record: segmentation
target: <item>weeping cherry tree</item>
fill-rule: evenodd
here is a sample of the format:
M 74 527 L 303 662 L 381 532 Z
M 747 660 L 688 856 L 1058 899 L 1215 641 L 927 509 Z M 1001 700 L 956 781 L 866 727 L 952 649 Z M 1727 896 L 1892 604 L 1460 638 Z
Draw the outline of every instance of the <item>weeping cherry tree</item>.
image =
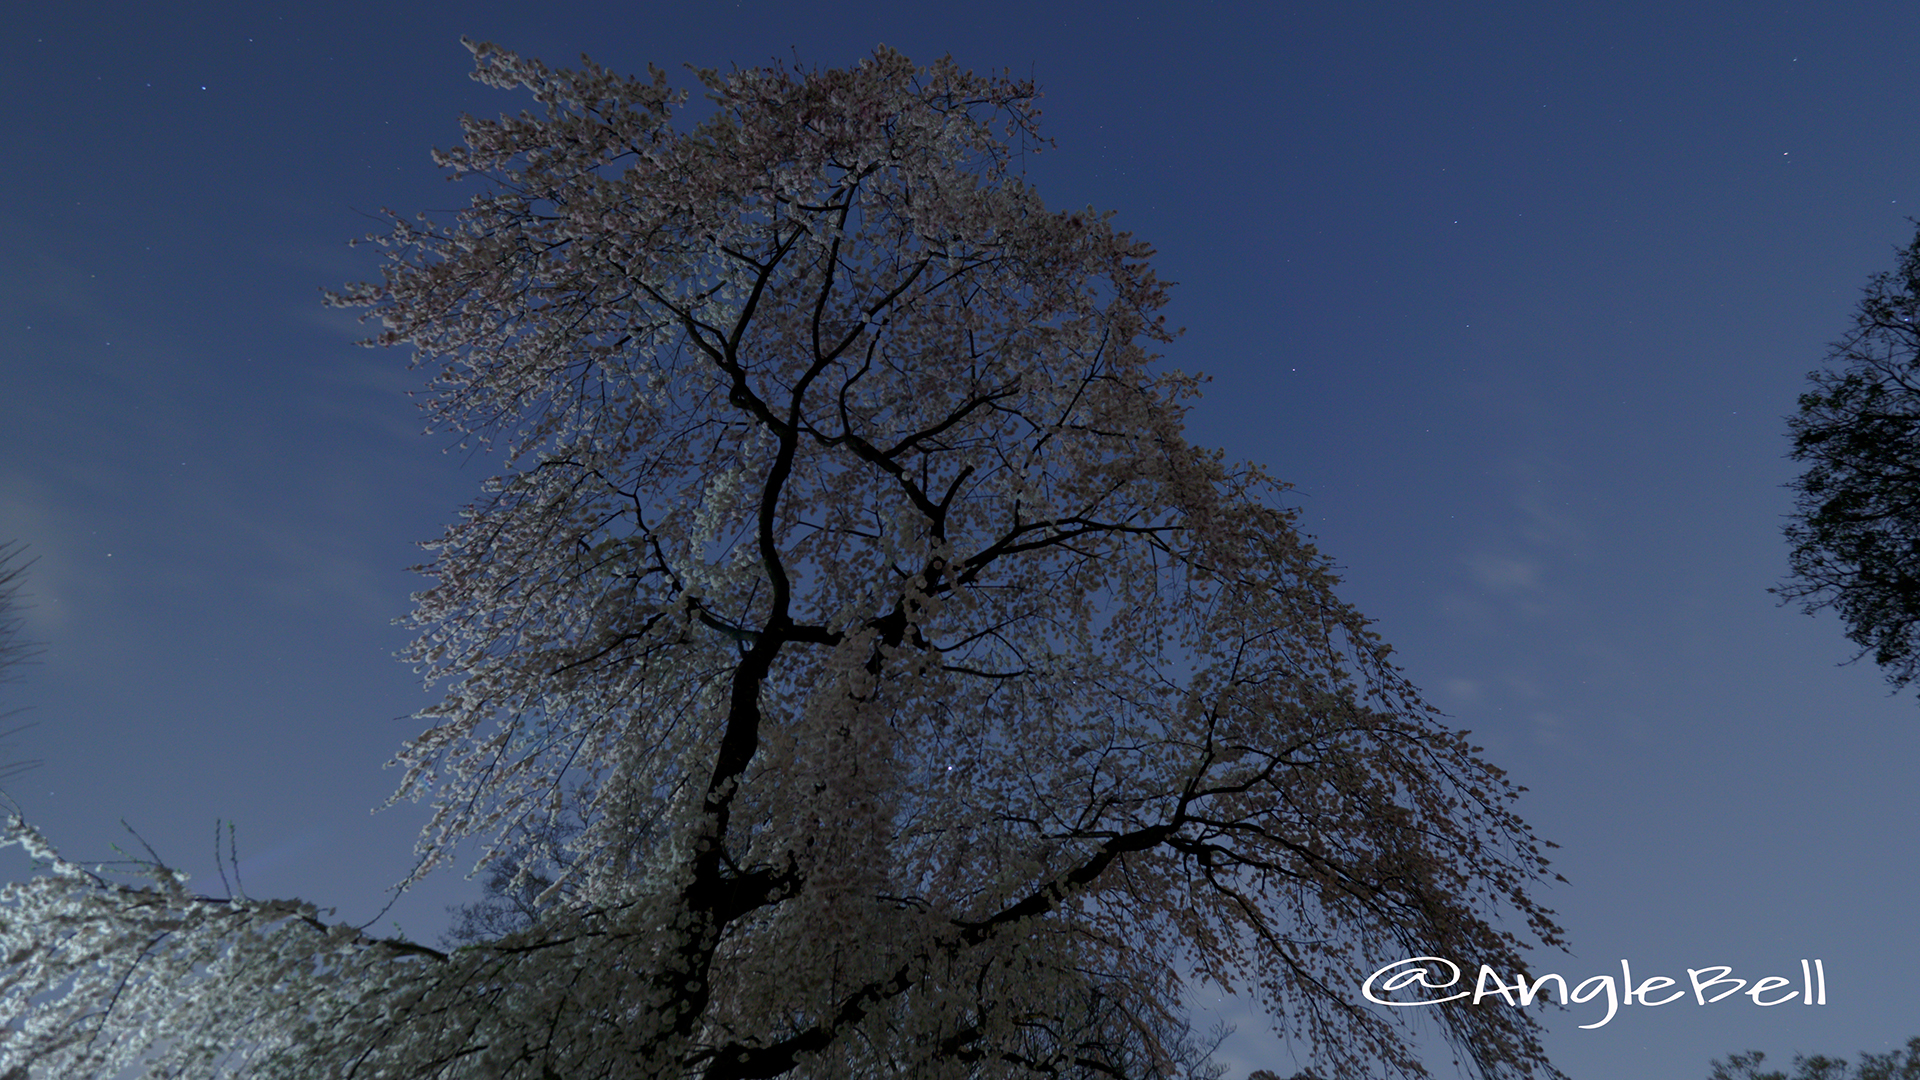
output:
M 23 821 L 10 834 L 46 861 L 47 874 L 5 893 L 2 1074 L 101 1078 L 138 1064 L 151 1075 L 586 1078 L 1171 1077 L 1199 1067 L 1177 1037 L 1185 972 L 1248 996 L 1330 1077 L 1427 1076 L 1398 1019 L 1361 1002 L 1357 983 L 1381 963 L 1426 954 L 1517 973 L 1530 943 L 1559 944 L 1559 930 L 1529 892 L 1547 876 L 1539 842 L 1510 808 L 1517 791 L 1417 695 L 1259 469 L 1187 443 L 1182 419 L 1200 380 L 1156 365 L 1152 347 L 1171 341 L 1148 248 L 1097 213 L 1048 211 L 1013 163 L 1041 146 L 1032 84 L 912 63 L 884 47 L 849 70 L 696 72 L 716 108 L 699 124 L 674 124 L 686 93 L 591 65 L 564 71 L 476 42 L 477 80 L 530 93 L 542 112 L 464 121 L 465 143 L 436 161 L 482 189 L 455 215 L 392 216 L 381 279 L 336 293 L 427 374 L 431 425 L 499 455 L 503 472 L 435 543 L 410 660 L 445 695 L 401 754 L 400 798 L 433 801 L 416 879 L 478 837 L 492 866 L 518 835 L 558 835 L 560 852 L 510 928 L 445 949 L 371 936 L 303 902 L 199 894 L 157 860 L 143 885 L 65 861 Z M 1435 1013 L 1464 1062 L 1484 1077 L 1553 1076 L 1526 1011 L 1456 1004 Z

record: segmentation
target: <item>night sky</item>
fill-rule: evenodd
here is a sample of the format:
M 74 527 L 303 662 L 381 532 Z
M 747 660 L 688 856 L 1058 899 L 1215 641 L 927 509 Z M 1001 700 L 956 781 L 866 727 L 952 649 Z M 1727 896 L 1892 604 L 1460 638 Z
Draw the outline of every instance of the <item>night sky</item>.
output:
M 1189 432 L 1292 483 L 1302 519 L 1411 676 L 1527 793 L 1520 805 L 1571 883 L 1547 890 L 1573 951 L 1538 956 L 1535 973 L 1666 975 L 1730 964 L 1736 977 L 1799 976 L 1801 958 L 1823 960 L 1829 1003 L 1632 1006 L 1598 1030 L 1599 1001 L 1547 1013 L 1549 1052 L 1577 1080 L 1703 1080 L 1716 1055 L 1881 1052 L 1920 1032 L 1919 814 L 1920 706 L 1852 656 L 1838 622 L 1776 605 L 1792 476 L 1783 417 L 1920 210 L 1920 4 L 1875 3 L 1283 4 L 1008 3 L 832 5 L 754 0 L 737 4 L 84 4 L 0 15 L 7 136 L 0 299 L 0 537 L 29 545 L 27 634 L 47 649 L 0 701 L 29 708 L 0 760 L 41 759 L 9 789 L 67 855 L 90 862 L 134 843 L 121 821 L 214 892 L 214 823 L 235 821 L 244 884 L 253 896 L 300 896 L 365 922 L 406 872 L 424 806 L 373 813 L 399 780 L 382 768 L 431 699 L 395 654 L 421 550 L 498 465 L 421 434 L 403 351 L 353 348 L 366 331 L 319 294 L 378 273 L 372 253 L 346 247 L 385 208 L 454 210 L 476 189 L 444 182 L 427 151 L 458 142 L 457 117 L 533 108 L 530 98 L 474 84 L 462 34 L 564 66 L 584 52 L 620 72 L 774 62 L 846 66 L 878 45 L 1038 80 L 1052 149 L 1023 162 L 1049 207 L 1099 206 L 1155 248 L 1180 336 L 1164 363 L 1213 376 Z M 399 900 L 373 928 L 432 942 L 479 885 L 448 872 Z M 1222 1058 L 1286 1075 L 1302 1065 L 1237 1004 L 1200 989 L 1193 1000 L 1240 1024 Z M 0 874 L 28 871 L 10 848 Z

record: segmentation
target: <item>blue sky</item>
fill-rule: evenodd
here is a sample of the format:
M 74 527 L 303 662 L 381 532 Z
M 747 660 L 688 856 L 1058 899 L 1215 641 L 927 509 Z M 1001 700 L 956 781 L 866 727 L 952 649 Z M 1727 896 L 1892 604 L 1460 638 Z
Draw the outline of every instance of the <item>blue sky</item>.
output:
M 1711 965 L 1798 979 L 1800 958 L 1823 959 L 1829 1004 L 1762 1008 L 1747 999 L 1630 1009 L 1595 1031 L 1590 1005 L 1548 1017 L 1554 1059 L 1578 1080 L 1704 1078 L 1711 1056 L 1885 1050 L 1920 1032 L 1914 786 L 1920 707 L 1856 664 L 1836 622 L 1778 607 L 1766 591 L 1785 571 L 1786 415 L 1872 272 L 1890 267 L 1920 205 L 1920 141 L 1911 137 L 1920 10 L 1909 4 L 1129 4 L 977 2 L 951 7 L 744 2 L 737 4 L 76 4 L 0 16 L 9 137 L 0 318 L 0 532 L 36 554 L 26 632 L 48 648 L 8 695 L 37 726 L 12 739 L 11 754 L 45 761 L 10 790 L 56 843 L 90 860 L 128 842 L 121 820 L 202 880 L 211 877 L 214 821 L 234 820 L 249 892 L 304 897 L 363 921 L 406 870 L 422 807 L 373 813 L 399 778 L 381 769 L 429 699 L 394 654 L 421 552 L 492 468 L 420 435 L 402 355 L 352 348 L 363 331 L 318 292 L 376 273 L 371 255 L 345 247 L 381 210 L 453 209 L 467 198 L 427 158 L 458 139 L 457 116 L 521 110 L 529 101 L 471 83 L 464 34 L 562 65 L 584 52 L 616 70 L 855 60 L 877 45 L 1038 79 L 1053 149 L 1025 162 L 1049 206 L 1097 205 L 1155 247 L 1180 337 L 1165 362 L 1214 377 L 1192 417 L 1192 435 L 1292 482 L 1305 521 L 1414 680 L 1529 791 L 1521 805 L 1571 883 L 1550 890 L 1574 953 L 1540 958 L 1538 971 L 1676 976 Z M 382 917 L 428 940 L 478 885 L 442 874 Z M 1235 1062 L 1292 1071 L 1287 1052 L 1230 1002 Z

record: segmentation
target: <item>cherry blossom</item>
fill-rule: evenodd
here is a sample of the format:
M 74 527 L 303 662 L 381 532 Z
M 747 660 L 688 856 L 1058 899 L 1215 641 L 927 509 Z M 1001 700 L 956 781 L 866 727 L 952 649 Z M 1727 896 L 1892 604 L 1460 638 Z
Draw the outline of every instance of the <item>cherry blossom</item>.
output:
M 1050 212 L 1014 165 L 1041 149 L 1035 86 L 879 51 L 850 69 L 696 71 L 716 110 L 696 126 L 674 124 L 686 93 L 584 63 L 567 71 L 473 42 L 480 82 L 530 92 L 543 113 L 464 120 L 465 143 L 436 160 L 483 190 L 450 218 L 392 216 L 382 278 L 332 297 L 380 322 L 376 344 L 410 348 L 431 425 L 500 454 L 503 472 L 432 545 L 410 661 L 447 695 L 401 752 L 399 798 L 433 801 L 417 878 L 476 836 L 499 861 L 512 840 L 572 814 L 556 872 L 518 930 L 444 951 L 328 924 L 310 904 L 192 895 L 176 874 L 139 887 L 61 862 L 23 822 L 10 836 L 51 860 L 52 873 L 6 892 L 4 1012 L 23 1017 L 0 1051 L 0 1073 L 100 1077 L 144 1059 L 153 1075 L 468 1077 L 1188 1076 L 1176 1015 L 1185 970 L 1249 996 L 1330 1076 L 1427 1075 L 1394 1018 L 1360 1003 L 1357 983 L 1384 960 L 1424 954 L 1521 971 L 1520 949 L 1561 935 L 1530 892 L 1548 873 L 1541 843 L 1511 810 L 1517 791 L 1407 683 L 1263 471 L 1186 442 L 1182 421 L 1202 379 L 1160 366 L 1151 350 L 1172 340 L 1150 248 L 1095 211 Z M 1524 1011 L 1436 1009 L 1461 1058 L 1483 1076 L 1553 1075 Z

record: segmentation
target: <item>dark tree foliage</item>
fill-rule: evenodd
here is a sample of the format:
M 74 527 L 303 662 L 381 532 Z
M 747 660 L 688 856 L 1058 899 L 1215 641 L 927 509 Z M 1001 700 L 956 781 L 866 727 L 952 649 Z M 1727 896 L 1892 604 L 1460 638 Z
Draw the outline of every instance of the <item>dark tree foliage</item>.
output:
M 580 832 L 581 826 L 572 817 L 538 821 L 521 827 L 507 857 L 489 867 L 482 898 L 471 904 L 447 907 L 454 920 L 440 942 L 447 949 L 501 938 L 531 928 L 548 909 L 569 903 L 573 896 L 563 881 L 572 867 L 565 844 Z
M 1074 998 L 1074 1005 L 1041 1036 L 1075 1049 L 1065 1067 L 1053 1070 L 1059 1080 L 1109 1080 L 1136 1077 L 1140 1080 L 1221 1080 L 1228 1068 L 1212 1058 L 1234 1028 L 1218 1023 L 1203 1037 L 1197 1033 L 1183 1010 L 1166 1019 L 1132 1014 L 1091 980 Z M 480 945 L 531 929 L 555 908 L 579 902 L 566 885 L 571 863 L 566 843 L 583 831 L 574 807 L 568 806 L 569 816 L 521 828 L 505 857 L 490 867 L 480 901 L 446 908 L 454 921 L 439 943 L 446 949 Z M 1156 1060 L 1147 1038 L 1172 1050 L 1171 1061 Z M 1256 1070 L 1247 1080 L 1280 1080 L 1267 1070 Z M 1321 1080 L 1303 1071 L 1287 1080 Z
M 1759 1071 L 1766 1055 L 1758 1051 L 1734 1054 L 1725 1063 L 1717 1059 L 1711 1062 L 1712 1072 L 1707 1080 L 1920 1080 L 1920 1036 L 1909 1040 L 1903 1050 L 1898 1049 L 1879 1055 L 1862 1053 L 1858 1065 L 1850 1065 L 1844 1058 L 1830 1058 L 1820 1055 L 1810 1057 L 1794 1056 L 1792 1073 L 1777 1070 Z
M 1789 419 L 1793 459 L 1806 464 L 1806 471 L 1791 485 L 1797 493 L 1796 511 L 1784 530 L 1791 545 L 1789 580 L 1774 591 L 1811 613 L 1830 607 L 1840 615 L 1861 657 L 1870 653 L 1896 688 L 1906 687 L 1920 670 L 1920 412 L 1920 235 L 1899 253 L 1897 269 L 1873 276 L 1857 309 L 1853 331 L 1830 347 L 1829 366 L 1809 375 L 1814 387 L 1799 398 L 1799 413 Z

